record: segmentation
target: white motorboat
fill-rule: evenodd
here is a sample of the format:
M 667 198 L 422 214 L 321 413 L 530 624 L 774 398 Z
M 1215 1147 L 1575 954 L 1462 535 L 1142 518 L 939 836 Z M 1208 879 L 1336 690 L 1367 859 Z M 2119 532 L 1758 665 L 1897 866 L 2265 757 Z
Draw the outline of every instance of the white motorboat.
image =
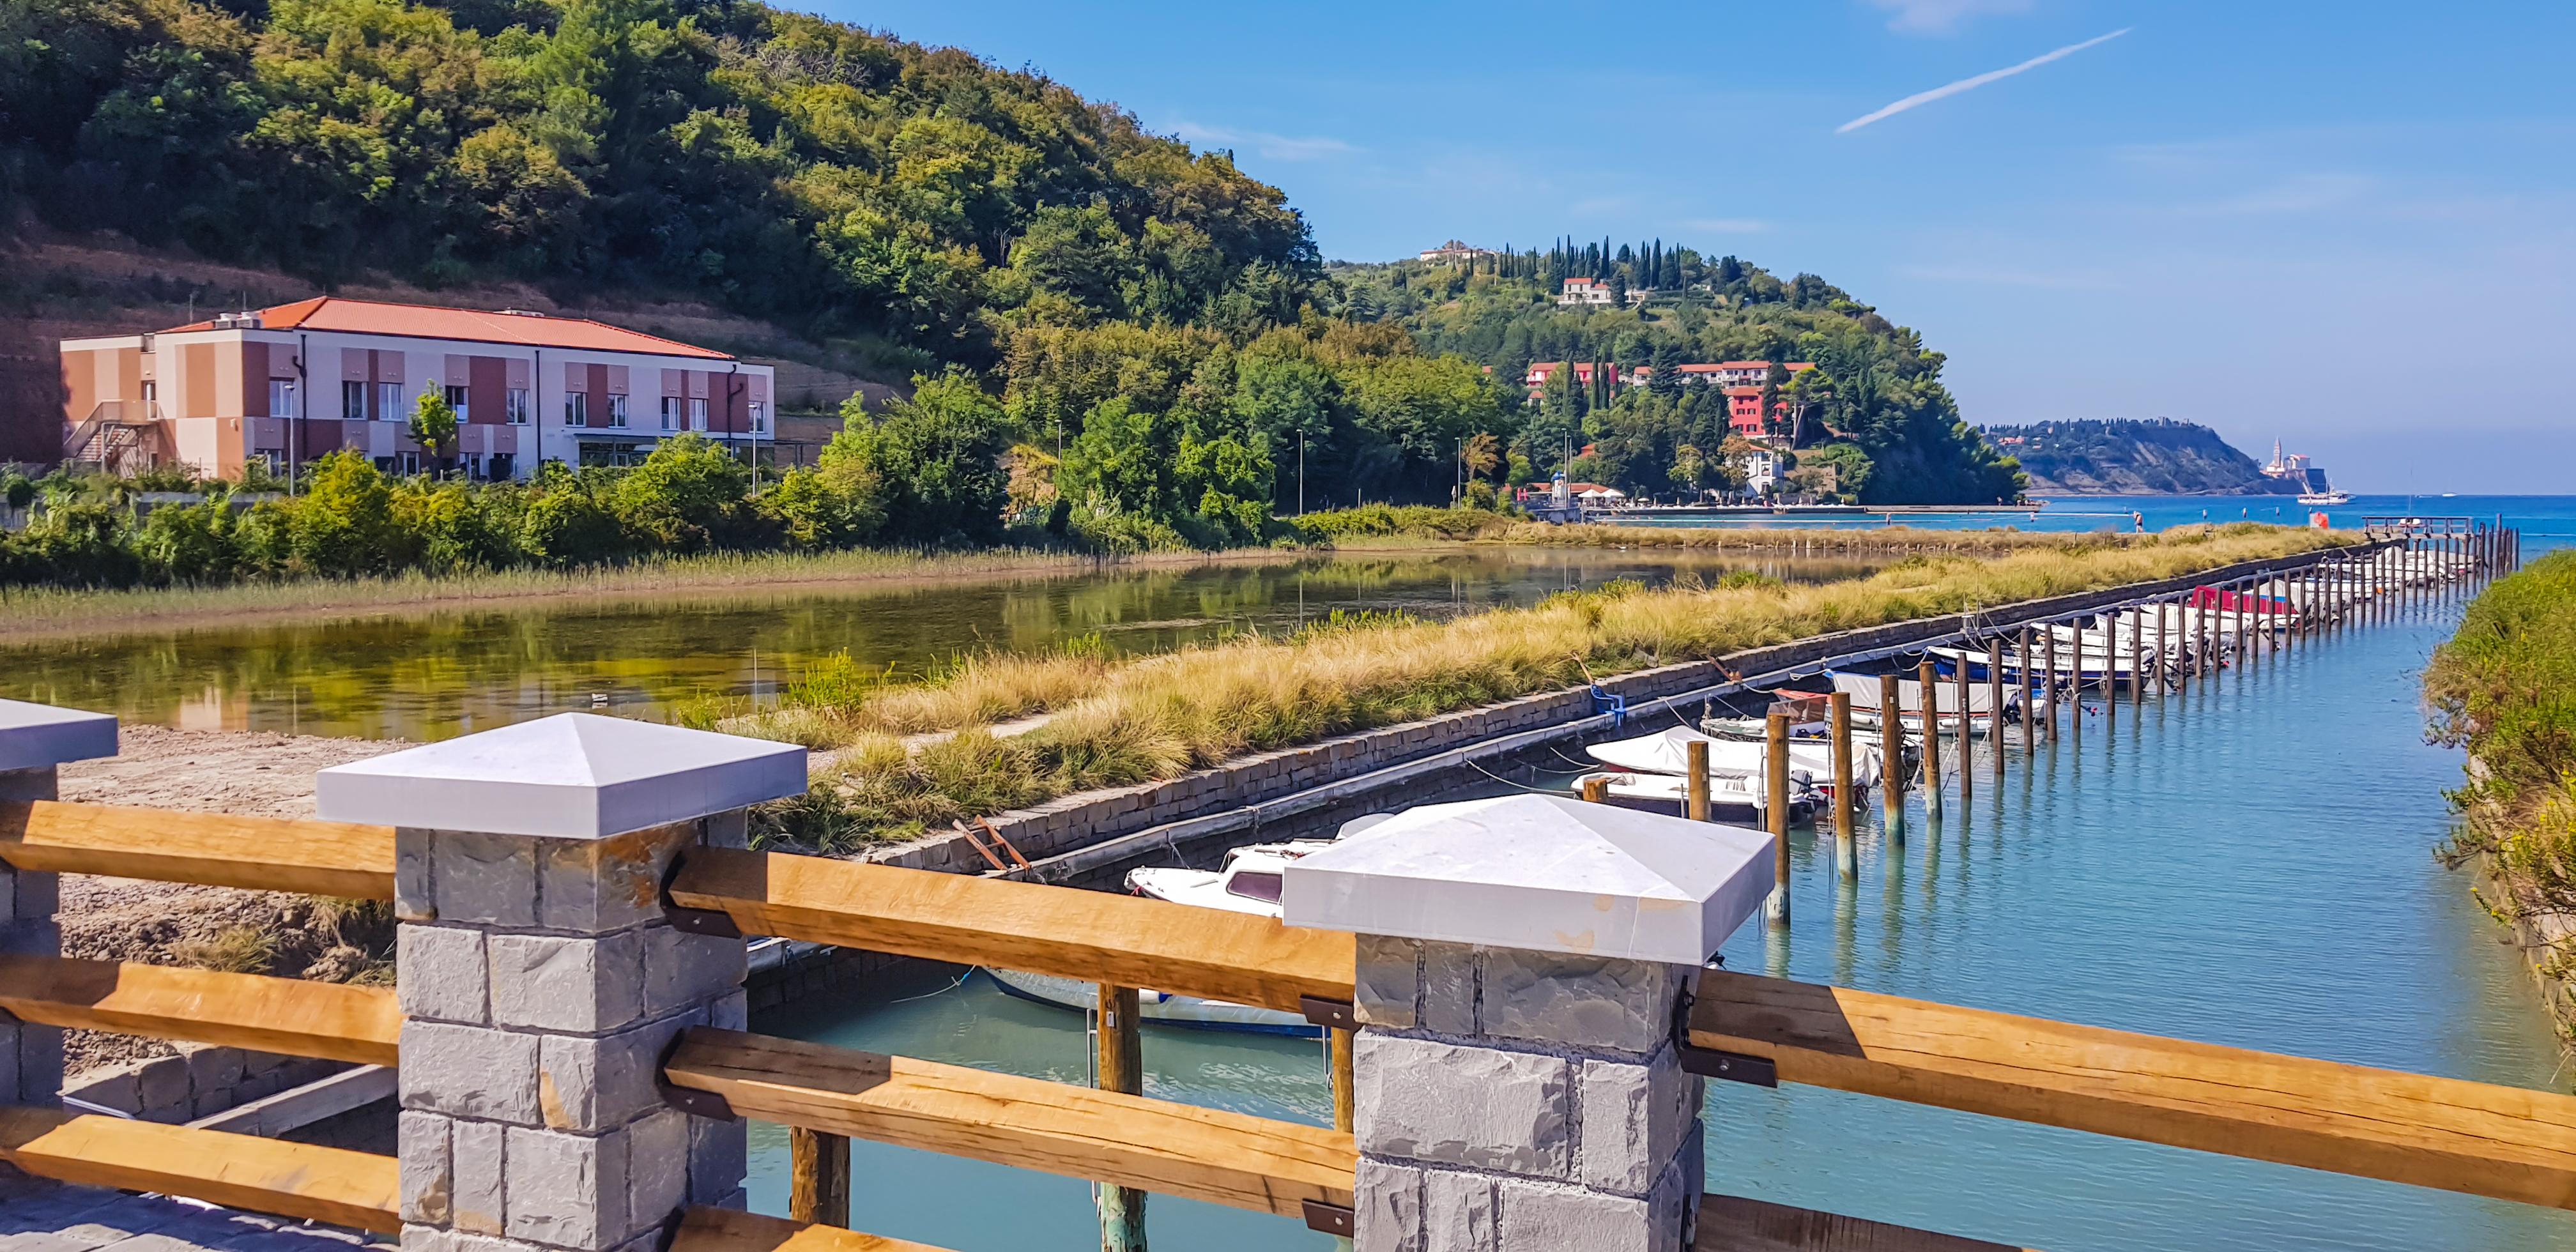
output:
M 1568 789 L 1579 798 L 1592 780 L 1605 781 L 1608 801 L 1621 807 L 1673 816 L 1687 816 L 1688 779 L 1681 775 L 1613 769 L 1586 773 L 1572 780 Z M 1712 773 L 1710 779 L 1710 821 L 1760 826 L 1768 809 L 1767 781 L 1750 775 Z M 1811 819 L 1822 800 L 1804 772 L 1793 772 L 1790 785 L 1789 819 L 1793 824 Z
M 1619 771 L 1681 776 L 1688 771 L 1688 745 L 1693 742 L 1707 743 L 1711 775 L 1735 775 L 1762 778 L 1766 769 L 1767 743 L 1714 736 L 1687 727 L 1675 726 L 1652 735 L 1585 746 L 1585 754 Z M 1829 783 L 1834 773 L 1831 741 L 1792 740 L 1788 747 L 1793 783 L 1803 775 L 1806 784 Z M 1855 785 L 1867 789 L 1880 781 L 1884 757 L 1875 743 L 1855 743 L 1852 766 Z
M 1135 894 L 1176 903 L 1276 918 L 1281 915 L 1280 897 L 1285 866 L 1301 856 L 1332 846 L 1332 840 L 1298 840 L 1231 848 L 1216 871 L 1154 866 L 1130 871 L 1126 883 Z M 1145 989 L 1139 992 L 1140 1017 L 1148 1024 L 1317 1038 L 1321 1029 L 1299 1015 L 1269 1008 Z M 1096 1009 L 1097 988 L 1089 982 L 1041 974 L 989 968 L 985 970 L 1008 995 L 1087 1013 Z M 1340 833 L 1347 834 L 1374 822 L 1365 818 L 1346 824 Z

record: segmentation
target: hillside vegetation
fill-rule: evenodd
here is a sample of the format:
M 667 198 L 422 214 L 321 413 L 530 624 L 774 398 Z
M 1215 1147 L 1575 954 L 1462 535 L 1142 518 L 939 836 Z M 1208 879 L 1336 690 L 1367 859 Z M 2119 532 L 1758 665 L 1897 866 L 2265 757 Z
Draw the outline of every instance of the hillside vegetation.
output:
M 2292 482 L 2264 477 L 2257 463 L 2206 426 L 2162 418 L 2143 420 L 2052 421 L 2019 426 L 1987 425 L 1983 434 L 2014 456 L 2028 476 L 2033 492 L 2074 494 L 2294 494 L 2301 488 Z
M 1542 395 L 1512 448 L 1543 474 L 1555 468 L 1553 448 L 1569 438 L 1592 449 L 1573 469 L 1577 477 L 1654 495 L 1742 485 L 1728 449 L 1725 400 L 1715 389 L 1681 385 L 1675 366 L 1736 360 L 1813 363 L 1819 368 L 1790 378 L 1775 399 L 1798 417 L 1779 433 L 1795 440 L 1808 470 L 1832 466 L 1832 476 L 1803 479 L 1822 493 L 1863 502 L 1988 503 L 2018 498 L 2017 467 L 1961 421 L 1958 405 L 1939 379 L 1945 357 L 1924 347 L 1921 337 L 1813 274 L 1783 280 L 1733 256 L 1712 258 L 1659 240 L 1644 245 L 1560 244 L 1544 252 L 1500 253 L 1465 262 L 1335 267 L 1357 315 L 1384 317 L 1413 331 L 1426 351 L 1459 354 L 1490 368 L 1498 379 L 1519 380 L 1533 362 L 1565 360 L 1654 367 L 1657 383 L 1605 398 L 1575 385 Z M 1620 305 L 1561 307 L 1554 302 L 1564 277 L 1604 278 Z M 1628 292 L 1655 293 L 1628 307 Z

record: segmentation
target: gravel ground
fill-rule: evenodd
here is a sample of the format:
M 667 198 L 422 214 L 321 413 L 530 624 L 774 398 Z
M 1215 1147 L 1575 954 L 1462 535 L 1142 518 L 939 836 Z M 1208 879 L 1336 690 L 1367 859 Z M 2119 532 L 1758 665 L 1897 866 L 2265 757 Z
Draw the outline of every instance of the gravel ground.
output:
M 391 921 L 379 912 L 351 912 L 302 895 L 71 874 L 62 880 L 60 917 L 64 955 L 173 965 L 204 965 L 334 981 L 382 977 Z M 192 731 L 137 724 L 122 728 L 120 756 L 65 765 L 60 772 L 60 798 L 69 801 L 286 818 L 312 817 L 314 771 L 409 746 L 399 742 L 320 738 L 254 732 Z M 72 1072 L 171 1052 L 164 1042 L 75 1030 L 66 1039 L 66 1062 Z

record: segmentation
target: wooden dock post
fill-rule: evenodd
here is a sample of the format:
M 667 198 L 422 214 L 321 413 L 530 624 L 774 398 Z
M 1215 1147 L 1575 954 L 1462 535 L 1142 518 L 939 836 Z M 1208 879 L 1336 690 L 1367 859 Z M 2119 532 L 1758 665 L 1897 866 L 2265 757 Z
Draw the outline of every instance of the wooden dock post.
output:
M 1901 678 L 1891 673 L 1880 676 L 1880 713 L 1883 762 L 1882 766 L 1883 808 L 1885 826 L 1892 840 L 1899 842 L 1903 840 L 1905 776 L 1903 762 L 1904 732 L 1901 719 Z
M 1989 640 L 1987 658 L 1989 673 L 1988 689 L 1994 718 L 1991 729 L 1990 755 L 1992 772 L 1998 780 L 2003 776 L 2006 738 L 2001 718 L 2004 710 L 2003 680 L 2001 676 L 2003 647 L 2002 638 L 1999 634 Z
M 2083 671 L 2089 649 L 2089 640 L 2083 617 L 2073 618 L 2074 644 L 2074 657 L 2067 685 L 2071 705 L 2068 718 L 2070 735 L 2074 744 L 2080 747 L 2084 713 L 2083 702 L 2085 687 Z
M 2046 673 L 2044 681 L 2045 722 L 2048 736 L 2054 744 L 2060 733 L 2058 722 L 2058 701 L 2057 634 L 2056 623 L 2044 624 L 2043 663 Z
M 1097 1089 L 1129 1095 L 1143 1095 L 1140 992 L 1136 988 L 1097 983 Z M 1100 1184 L 1095 1186 L 1101 1229 L 1102 1252 L 1146 1252 L 1146 1193 L 1139 1189 Z
M 2116 687 L 2118 664 L 2118 633 L 2121 615 L 2115 611 L 2103 617 L 2105 665 L 2101 681 L 2101 693 L 2106 715 L 2106 733 L 2116 731 L 2118 699 Z
M 1786 712 L 1775 709 L 1766 718 L 1766 824 L 1775 841 L 1775 883 L 1766 904 L 1766 917 L 1771 925 L 1785 929 L 1790 923 L 1790 905 L 1788 884 L 1790 880 L 1789 807 L 1789 721 Z
M 850 1142 L 846 1136 L 790 1127 L 791 1170 L 789 1205 L 791 1218 L 797 1222 L 847 1228 L 850 1223 Z
M 1608 803 L 1608 779 L 1599 777 L 1585 779 L 1582 785 L 1582 796 L 1588 803 Z
M 2142 707 L 2148 669 L 2146 651 L 2148 645 L 2145 610 L 2142 606 L 2130 614 L 2132 642 L 2132 669 L 2129 681 L 2130 689 L 2129 696 L 2133 709 Z
M 2038 708 L 2038 697 L 2031 691 L 2031 679 L 2033 655 L 2030 627 L 2026 624 L 2020 628 L 2016 653 L 2017 680 L 2023 699 L 2022 730 L 2026 757 L 2035 757 Z
M 1828 703 L 1833 755 L 1834 819 L 1838 871 L 1847 882 L 1857 878 L 1855 771 L 1853 767 L 1854 746 L 1851 721 L 1851 702 L 1848 692 L 1837 690 L 1830 694 Z
M 1710 773 L 1708 740 L 1694 739 L 1686 743 L 1686 816 L 1691 820 L 1705 822 L 1710 820 Z
M 1964 813 L 1973 791 L 1973 719 L 1971 715 L 1971 690 L 1967 667 L 1968 648 L 1963 638 L 1956 664 L 1954 684 L 1958 709 L 1958 727 L 1957 744 L 1962 806 Z
M 1934 665 L 1930 660 L 1918 663 L 1918 691 L 1921 703 L 1923 757 L 1922 764 L 1927 813 L 1937 817 L 1942 811 L 1943 782 L 1937 721 L 1938 683 Z

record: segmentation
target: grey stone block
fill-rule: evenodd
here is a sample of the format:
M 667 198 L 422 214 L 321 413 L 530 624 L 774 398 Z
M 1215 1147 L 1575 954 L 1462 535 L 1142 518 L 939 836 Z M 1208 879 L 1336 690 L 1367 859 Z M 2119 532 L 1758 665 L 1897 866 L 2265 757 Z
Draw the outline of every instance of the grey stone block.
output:
M 453 1228 L 465 1233 L 496 1236 L 505 1232 L 508 1167 L 507 1128 L 496 1123 L 473 1121 L 454 1121 L 451 1133 L 454 1168 Z
M 1496 1252 L 1498 1236 L 1496 1181 L 1492 1176 L 1432 1169 L 1425 1172 L 1424 1221 L 1426 1252 Z
M 745 943 L 741 939 L 686 934 L 668 926 L 653 926 L 640 931 L 644 952 L 644 1014 L 654 1018 L 693 1007 L 741 988 L 747 972 Z
M 1421 986 L 1421 945 L 1414 940 L 1360 934 L 1356 939 L 1355 1005 L 1358 1019 L 1364 1025 L 1392 1029 L 1409 1029 L 1417 1024 Z
M 53 873 L 20 870 L 0 865 L 0 923 L 14 923 L 22 921 L 39 921 L 53 917 L 59 909 L 59 876 Z
M 540 1122 L 538 1095 L 539 1037 L 479 1027 L 435 1023 L 407 1022 L 402 1029 L 400 1043 L 399 1091 L 402 1108 L 439 1111 L 457 1116 L 532 1126 Z
M 1581 1062 L 1579 1106 L 1581 1110 L 1579 1181 L 1589 1187 L 1629 1195 L 1644 1195 L 1675 1160 L 1688 1136 L 1697 1130 L 1700 1081 L 1680 1070 L 1672 1048 L 1663 1048 L 1645 1065 L 1594 1059 Z
M 437 915 L 432 871 L 436 832 L 413 828 L 397 828 L 394 913 L 399 922 L 423 922 L 436 920 Z
M 1644 1055 L 1671 1037 L 1676 1004 L 1693 977 L 1688 968 L 1651 962 L 1490 948 L 1484 955 L 1480 1026 L 1483 1033 L 1499 1037 L 1536 1040 L 1562 1046 L 1621 1050 Z
M 540 1053 L 539 1102 L 544 1125 L 556 1129 L 596 1133 L 619 1127 L 662 1103 L 656 1083 L 658 1060 L 679 1030 L 694 1022 L 684 1017 L 647 1024 L 602 1037 L 546 1035 Z
M 484 932 L 475 928 L 404 923 L 397 928 L 397 990 L 401 1008 L 409 1019 L 481 1025 L 489 1022 L 487 982 L 489 976 Z
M 156 1115 L 179 1109 L 182 1113 L 190 1106 L 191 1094 L 186 1060 L 175 1056 L 155 1058 L 137 1068 L 139 1114 L 150 1120 L 160 1120 Z
M 441 1114 L 409 1110 L 399 1115 L 397 1129 L 397 1152 L 399 1167 L 399 1212 L 403 1222 L 445 1225 L 451 1220 L 451 1198 L 455 1189 L 449 1133 L 451 1119 Z
M 638 1120 L 627 1130 L 629 1155 L 628 1172 L 630 1218 L 637 1228 L 658 1223 L 688 1203 L 690 1151 L 689 1116 L 667 1107 Z
M 744 1123 L 690 1117 L 689 1121 L 689 1194 L 691 1203 L 713 1204 L 743 1188 L 747 1170 L 747 1129 Z
M 78 1087 L 67 1087 L 64 1093 L 89 1102 L 130 1114 L 139 1113 L 141 1108 L 138 1066 L 120 1066 L 87 1076 Z M 12 1035 L 4 1063 L 15 1070 L 15 1043 Z M 14 1022 L 0 1031 L 15 1030 Z
M 1471 1035 L 1479 1032 L 1480 975 L 1483 951 L 1470 945 L 1441 942 L 1422 943 L 1423 956 L 1420 1023 L 1422 1029 L 1453 1035 Z
M 638 1020 L 642 1014 L 643 961 L 641 935 L 631 931 L 599 938 L 493 934 L 487 938 L 492 1018 L 497 1024 L 551 1031 L 598 1032 L 615 1030 Z
M 1364 1031 L 1359 1034 L 1354 1060 L 1357 1141 L 1362 1153 L 1430 1164 L 1461 1166 L 1546 1178 L 1566 1178 L 1571 1166 L 1571 1066 L 1562 1058 L 1387 1036 Z
M 737 809 L 710 815 L 703 819 L 702 841 L 709 846 L 724 848 L 741 849 L 748 848 L 747 809 Z
M 243 1080 L 245 1065 L 241 1049 L 219 1046 L 190 1047 L 183 1052 L 187 1062 L 192 1093 L 200 1102 L 210 1094 L 230 1096 Z
M 1506 1179 L 1498 1183 L 1500 1205 L 1499 1252 L 1682 1252 L 1679 1197 L 1663 1196 L 1653 1199 L 1613 1196 L 1567 1186 Z
M 628 1218 L 627 1143 L 623 1133 L 593 1136 L 514 1127 L 508 1130 L 507 1235 L 570 1249 L 609 1249 L 633 1235 Z
M 529 927 L 537 922 L 536 847 L 540 840 L 525 837 L 439 830 L 432 837 L 431 870 L 432 916 L 450 923 Z
M 1426 1252 L 1423 1207 L 1424 1170 L 1364 1157 L 1358 1162 L 1354 1192 L 1354 1236 L 1352 1245 L 1356 1252 Z
M 738 990 L 711 1003 L 708 1012 L 708 1024 L 718 1029 L 741 1031 L 747 1030 L 748 993 Z
M 701 827 L 695 819 L 595 840 L 537 840 L 538 925 L 548 929 L 595 935 L 624 929 L 661 916 L 660 887 L 672 859 L 681 848 L 697 842 Z

